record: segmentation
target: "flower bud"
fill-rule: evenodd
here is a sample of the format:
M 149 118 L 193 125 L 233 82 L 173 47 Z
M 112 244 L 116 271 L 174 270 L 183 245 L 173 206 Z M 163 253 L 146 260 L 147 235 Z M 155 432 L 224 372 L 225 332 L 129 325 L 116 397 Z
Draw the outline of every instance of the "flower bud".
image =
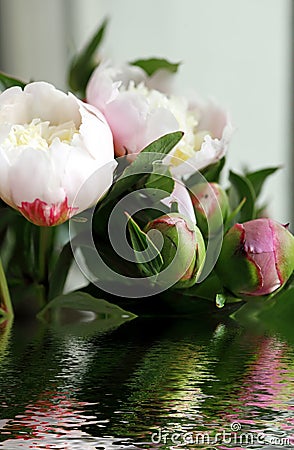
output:
M 192 200 L 198 225 L 205 238 L 208 238 L 208 235 L 214 235 L 217 231 L 221 229 L 222 225 L 228 214 L 229 208 L 229 201 L 226 192 L 216 183 L 200 183 L 192 188 L 193 195 L 192 196 Z
M 201 271 L 205 260 L 205 244 L 201 232 L 188 218 L 177 213 L 172 213 L 162 216 L 148 223 L 145 230 L 149 237 L 160 250 L 163 260 L 163 265 L 162 270 L 167 269 L 168 273 L 169 279 L 175 281 L 174 287 L 179 288 L 186 288 L 190 287 L 196 282 L 197 278 Z
M 294 237 L 287 229 L 287 227 L 267 218 L 253 220 L 242 224 L 237 223 L 227 233 L 224 238 L 222 249 L 217 263 L 216 270 L 225 287 L 229 289 L 238 296 L 257 296 L 270 294 L 285 284 L 291 275 L 294 269 Z

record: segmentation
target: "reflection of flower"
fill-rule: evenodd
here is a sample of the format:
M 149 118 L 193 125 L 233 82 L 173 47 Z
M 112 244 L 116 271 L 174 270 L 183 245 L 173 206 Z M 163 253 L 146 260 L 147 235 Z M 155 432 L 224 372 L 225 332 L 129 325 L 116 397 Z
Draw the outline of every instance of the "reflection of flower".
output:
M 38 225 L 52 226 L 62 223 L 74 214 L 94 205 L 111 185 L 113 172 L 115 165 L 111 132 L 103 116 L 97 109 L 83 103 L 71 94 L 66 95 L 49 84 L 37 81 L 26 86 L 23 91 L 18 87 L 9 88 L 0 95 L 0 195 L 3 200 L 19 211 L 29 220 Z M 93 183 L 89 184 L 86 195 L 79 198 L 79 204 L 74 203 L 75 196 L 83 183 L 94 173 Z
M 255 429 L 260 425 L 263 431 L 265 442 L 267 437 L 264 411 L 274 411 L 275 422 L 269 414 L 269 436 L 271 435 L 271 431 L 274 427 L 277 433 L 283 433 L 283 437 L 293 439 L 292 433 L 294 424 L 293 417 L 293 407 L 290 401 L 292 394 L 293 372 L 287 364 L 288 357 L 287 353 L 289 349 L 286 343 L 277 339 L 276 337 L 263 337 L 262 340 L 255 343 L 257 349 L 253 359 L 248 365 L 245 377 L 240 390 L 240 395 L 235 399 L 236 405 L 231 401 L 231 413 L 225 412 L 225 416 L 228 422 L 240 422 L 245 425 L 250 427 L 253 433 L 247 435 L 251 440 L 260 431 Z M 231 392 L 232 398 L 236 395 Z M 244 406 L 241 409 L 240 404 Z
M 231 126 L 226 113 L 214 104 L 204 105 L 195 102 L 191 104 L 183 97 L 165 94 L 156 89 L 156 79 L 150 81 L 139 68 L 127 66 L 122 69 L 114 68 L 102 63 L 93 73 L 87 88 L 87 101 L 101 109 L 110 125 L 114 138 L 115 152 L 117 156 L 137 153 L 153 141 L 163 135 L 171 132 L 180 130 L 184 132 L 184 136 L 178 145 L 172 151 L 167 161 L 174 167 L 174 172 L 180 175 L 185 175 L 189 166 L 180 163 L 187 160 L 191 163 L 189 171 L 193 172 L 219 160 L 225 153 L 230 138 Z M 162 79 L 159 85 L 162 89 Z

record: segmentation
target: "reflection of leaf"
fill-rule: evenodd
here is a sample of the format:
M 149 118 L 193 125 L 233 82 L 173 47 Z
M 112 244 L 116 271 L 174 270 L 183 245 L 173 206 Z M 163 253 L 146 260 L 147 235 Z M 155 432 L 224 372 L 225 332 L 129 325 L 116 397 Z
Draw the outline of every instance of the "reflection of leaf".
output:
M 13 317 L 13 310 L 9 291 L 5 275 L 2 264 L 1 259 L 0 260 L 0 317 L 3 316 L 7 318 L 9 317 Z
M 0 317 L 0 361 L 5 355 L 7 351 L 7 348 L 9 343 L 12 325 L 14 320 L 10 319 L 2 319 L 2 321 Z
M 181 63 L 172 63 L 165 59 L 159 58 L 152 58 L 148 59 L 142 59 L 131 62 L 130 64 L 141 68 L 146 72 L 148 76 L 152 76 L 155 72 L 162 69 L 166 70 L 171 73 L 176 73 L 180 64 Z
M 118 306 L 110 303 L 105 300 L 95 298 L 88 294 L 81 292 L 74 292 L 69 294 L 58 296 L 46 305 L 38 315 L 38 318 L 44 321 L 52 319 L 54 325 L 63 326 L 63 327 L 67 325 L 71 327 L 76 321 L 75 325 L 81 328 L 83 324 L 85 329 L 89 327 L 95 331 L 105 331 L 119 326 L 125 322 L 133 319 L 137 316 L 124 310 Z M 85 313 L 90 312 L 94 313 L 93 316 Z
M 290 285 L 289 289 L 284 289 L 272 298 L 260 297 L 262 298 L 254 298 L 247 302 L 240 310 L 233 314 L 233 318 L 238 322 L 245 325 L 254 325 L 254 328 L 259 328 L 265 331 L 272 331 L 283 334 L 290 340 L 294 342 L 293 316 L 294 312 L 294 287 Z

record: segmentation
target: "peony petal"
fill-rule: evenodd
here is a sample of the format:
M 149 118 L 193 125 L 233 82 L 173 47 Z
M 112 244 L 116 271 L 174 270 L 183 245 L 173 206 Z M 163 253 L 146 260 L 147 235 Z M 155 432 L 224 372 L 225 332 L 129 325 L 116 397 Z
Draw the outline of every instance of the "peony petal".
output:
M 146 122 L 146 126 L 144 138 L 140 142 L 139 147 L 142 149 L 155 140 L 164 135 L 172 132 L 179 131 L 179 125 L 174 115 L 167 109 L 162 108 L 158 108 L 150 113 Z
M 8 124 L 22 124 L 31 122 L 31 109 L 28 103 L 26 94 L 25 94 L 20 87 L 11 87 L 0 94 L 0 120 L 1 126 Z
M 144 70 L 137 66 L 132 65 L 128 64 L 124 64 L 122 65 L 117 67 L 116 70 L 114 77 L 113 75 L 113 80 L 117 82 L 121 82 L 122 86 L 126 88 L 128 88 L 128 87 L 131 81 L 132 82 L 136 85 L 142 82 L 146 82 L 147 78 L 147 76 Z
M 172 191 L 171 195 L 160 201 L 164 204 L 169 207 L 171 207 L 173 202 L 177 202 L 178 206 L 178 212 L 182 215 L 189 218 L 192 222 L 192 223 L 196 224 L 196 220 L 193 206 L 191 198 L 187 189 L 183 183 L 179 181 L 175 180 L 173 192 Z
M 37 199 L 49 204 L 62 202 L 64 200 L 65 196 L 64 190 L 61 185 L 60 179 L 56 178 L 49 153 L 45 152 L 31 148 L 26 148 L 10 168 L 8 172 L 8 183 L 11 188 L 11 199 L 15 205 L 20 206 L 22 202 L 32 202 Z
M 254 291 L 254 295 L 265 295 L 269 294 L 273 292 L 281 286 L 281 282 L 278 275 L 276 268 L 275 260 L 275 256 L 273 252 L 268 252 L 270 253 L 266 253 L 250 254 L 251 260 L 259 267 L 263 276 L 262 284 L 261 288 Z
M 270 219 L 265 218 L 261 218 L 253 221 L 245 222 L 243 225 L 245 232 L 244 248 L 246 252 L 253 254 L 263 253 L 274 252 L 274 239 L 273 232 L 270 225 Z
M 30 221 L 36 225 L 41 226 L 55 226 L 63 223 L 69 219 L 75 212 L 74 208 L 69 207 L 67 199 L 66 197 L 63 202 L 61 202 L 54 204 L 48 204 L 38 199 L 31 203 L 27 202 L 22 202 L 21 206 L 19 207 L 19 211 Z
M 8 160 L 7 156 L 0 147 L 0 196 L 4 202 L 5 201 L 8 204 L 13 207 L 15 207 L 13 200 L 12 201 L 11 189 L 10 185 L 8 181 L 8 176 L 10 168 L 9 160 Z
M 86 89 L 86 94 L 87 102 L 95 106 L 104 113 L 106 105 L 114 100 L 120 94 L 118 89 L 121 83 L 113 81 L 116 71 L 114 68 L 110 67 L 108 63 L 101 63 L 94 71 L 91 76 Z
M 101 112 L 96 108 L 83 102 L 79 102 L 79 108 L 81 119 L 80 133 L 75 135 L 72 144 L 76 147 L 81 147 L 87 152 L 101 165 L 103 165 L 114 158 L 113 137 L 109 126 Z
M 80 184 L 80 189 L 75 193 L 74 198 L 72 195 L 74 191 L 69 185 L 65 186 L 69 193 L 69 205 L 73 208 L 80 212 L 96 204 L 106 193 L 110 187 L 112 183 L 113 179 L 113 172 L 116 166 L 117 165 L 115 161 L 111 161 L 106 164 L 97 168 L 93 173 L 93 169 L 88 175 L 88 176 L 84 178 Z M 68 177 L 65 181 L 65 183 L 71 181 L 71 178 Z M 78 177 L 78 173 L 76 173 L 76 177 Z
M 111 128 L 114 139 L 115 152 L 116 156 L 122 156 L 126 154 L 126 150 L 131 153 L 135 153 L 143 149 L 138 144 L 142 139 L 145 134 L 146 126 L 146 119 L 148 111 L 148 105 L 146 99 L 142 96 L 137 95 L 131 92 L 124 92 L 114 101 L 107 105 L 105 112 L 105 116 Z
M 68 95 L 58 90 L 51 84 L 44 82 L 34 82 L 25 86 L 24 93 L 26 96 L 26 101 L 30 110 L 31 120 L 38 117 L 42 121 L 49 121 L 51 125 L 56 125 L 68 122 L 72 120 L 78 129 L 81 121 L 77 99 L 72 95 Z
M 228 113 L 221 107 L 213 101 L 211 100 L 205 103 L 195 98 L 190 101 L 189 106 L 189 110 L 193 111 L 198 121 L 198 130 L 208 130 L 213 138 L 221 139 L 223 136 L 223 131 L 226 126 L 231 123 Z
M 187 160 L 177 166 L 171 167 L 171 171 L 174 177 L 187 177 L 200 170 L 220 160 L 225 153 L 225 148 L 222 143 L 222 142 L 217 139 L 213 139 L 208 135 L 204 137 L 204 141 L 199 151 L 195 151 L 193 156 Z

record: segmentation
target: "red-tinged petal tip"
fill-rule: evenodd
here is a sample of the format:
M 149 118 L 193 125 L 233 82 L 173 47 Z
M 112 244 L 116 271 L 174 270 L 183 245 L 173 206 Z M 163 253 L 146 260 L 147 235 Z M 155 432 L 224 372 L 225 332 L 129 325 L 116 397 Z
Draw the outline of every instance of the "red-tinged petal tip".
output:
M 34 202 L 22 202 L 20 207 L 17 209 L 22 213 L 24 217 L 34 224 L 40 226 L 55 226 L 63 223 L 69 219 L 74 213 L 78 208 L 69 207 L 67 198 L 63 201 L 55 204 L 49 204 L 39 199 L 34 200 Z

